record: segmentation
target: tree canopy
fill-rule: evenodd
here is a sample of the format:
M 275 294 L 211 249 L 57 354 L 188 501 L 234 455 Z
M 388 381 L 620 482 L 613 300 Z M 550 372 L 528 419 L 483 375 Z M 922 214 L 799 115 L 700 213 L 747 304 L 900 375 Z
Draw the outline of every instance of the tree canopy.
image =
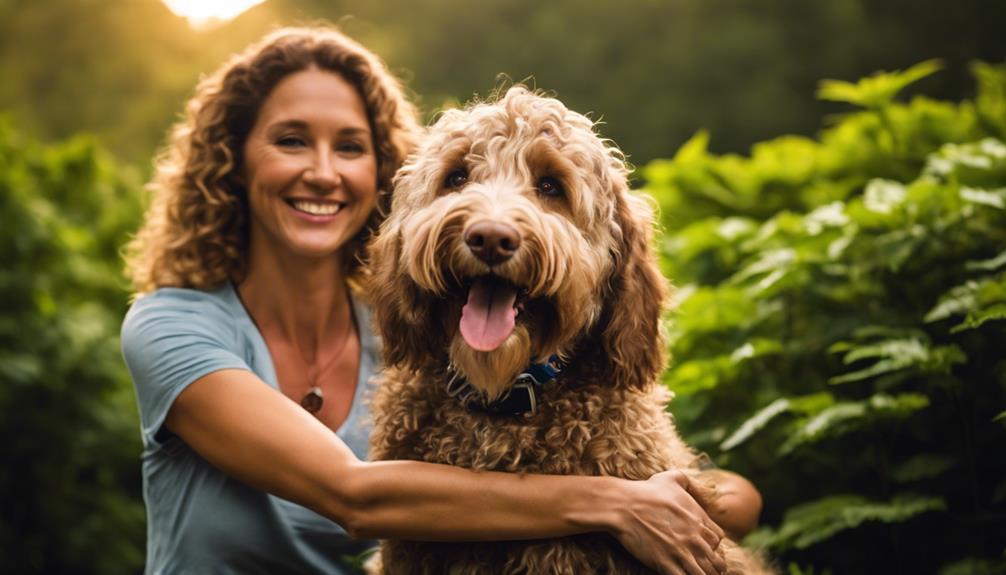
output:
M 24 129 L 44 139 L 60 139 L 81 131 L 95 132 L 118 156 L 145 166 L 201 74 L 208 73 L 231 54 L 276 25 L 329 20 L 378 52 L 407 80 L 427 114 L 489 91 L 505 77 L 554 92 L 573 108 L 605 121 L 604 132 L 618 143 L 636 164 L 668 155 L 700 129 L 709 130 L 713 151 L 743 152 L 754 142 L 783 133 L 813 135 L 821 116 L 842 108 L 811 98 L 819 78 L 855 79 L 879 69 L 900 69 L 929 58 L 942 58 L 947 71 L 918 85 L 933 97 L 960 98 L 972 90 L 965 67 L 971 59 L 996 61 L 1006 56 L 1006 39 L 999 27 L 1006 18 L 1006 3 L 983 0 L 843 0 L 831 3 L 796 0 L 609 0 L 538 2 L 533 0 L 437 1 L 268 0 L 223 27 L 196 32 L 157 0 L 8 0 L 0 5 L 0 95 L 0 108 L 12 112 Z

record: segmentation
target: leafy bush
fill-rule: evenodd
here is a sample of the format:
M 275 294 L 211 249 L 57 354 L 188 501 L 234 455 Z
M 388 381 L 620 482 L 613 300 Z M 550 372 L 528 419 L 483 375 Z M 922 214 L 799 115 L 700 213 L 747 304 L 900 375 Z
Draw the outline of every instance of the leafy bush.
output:
M 823 81 L 818 96 L 860 107 L 838 118 L 818 138 L 784 137 L 755 145 L 749 157 L 710 155 L 707 135 L 699 132 L 670 160 L 652 162 L 641 170 L 648 191 L 660 202 L 665 233 L 662 239 L 663 269 L 677 284 L 678 311 L 669 326 L 673 363 L 665 383 L 679 395 L 672 408 L 692 442 L 709 451 L 719 463 L 753 477 L 766 499 L 765 526 L 747 541 L 767 548 L 795 573 L 1003 573 L 1006 566 L 1006 313 L 1006 67 L 975 63 L 977 98 L 957 104 L 916 97 L 906 104 L 895 100 L 901 88 L 938 70 L 938 62 L 925 62 L 903 72 L 882 73 L 855 83 Z
M 0 547 L 0 573 L 135 573 L 143 567 L 144 516 L 140 493 L 138 421 L 131 386 L 119 353 L 118 328 L 127 303 L 118 252 L 129 230 L 135 229 L 140 213 L 134 182 L 121 174 L 87 137 L 48 148 L 18 138 L 9 125 L 0 121 L 0 257 L 4 263 L 0 271 L 0 436 Z

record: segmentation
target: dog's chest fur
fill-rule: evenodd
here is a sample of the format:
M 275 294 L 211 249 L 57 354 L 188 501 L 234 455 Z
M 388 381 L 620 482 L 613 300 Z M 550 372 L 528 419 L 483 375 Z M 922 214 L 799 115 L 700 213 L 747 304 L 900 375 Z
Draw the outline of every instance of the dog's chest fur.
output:
M 641 480 L 666 469 L 690 467 L 695 456 L 679 438 L 665 409 L 669 394 L 656 384 L 640 391 L 563 379 L 540 391 L 538 410 L 533 416 L 501 416 L 469 411 L 459 401 L 447 395 L 444 381 L 429 381 L 408 372 L 392 369 L 385 372 L 372 406 L 375 422 L 371 443 L 372 459 L 408 459 L 447 464 L 478 470 L 574 475 L 606 475 Z M 384 570 L 389 573 L 522 573 L 551 572 L 558 566 L 569 567 L 569 572 L 648 573 L 609 536 L 591 534 L 554 540 L 464 545 L 408 542 L 386 542 L 383 551 Z

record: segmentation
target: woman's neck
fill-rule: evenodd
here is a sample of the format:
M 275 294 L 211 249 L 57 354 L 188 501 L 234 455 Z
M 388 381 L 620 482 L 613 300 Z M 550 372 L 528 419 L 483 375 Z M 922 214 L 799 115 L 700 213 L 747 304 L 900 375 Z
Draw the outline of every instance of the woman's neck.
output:
M 320 359 L 322 347 L 337 338 L 346 336 L 348 330 L 353 329 L 353 318 L 343 265 L 338 255 L 324 258 L 311 258 L 280 253 L 266 249 L 256 250 L 254 244 L 250 251 L 249 264 L 246 275 L 237 288 L 242 301 L 262 333 L 267 336 L 279 337 L 298 349 L 306 361 L 313 362 Z

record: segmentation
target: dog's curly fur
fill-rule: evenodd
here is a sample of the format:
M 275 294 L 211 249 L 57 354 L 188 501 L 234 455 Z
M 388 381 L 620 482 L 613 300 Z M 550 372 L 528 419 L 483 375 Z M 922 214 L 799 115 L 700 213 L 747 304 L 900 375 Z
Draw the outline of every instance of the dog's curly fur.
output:
M 626 162 L 616 147 L 595 135 L 593 122 L 555 100 L 515 86 L 497 101 L 445 112 L 396 176 L 392 210 L 369 250 L 373 269 L 369 284 L 388 368 L 384 371 L 373 406 L 375 426 L 371 442 L 372 458 L 424 460 L 476 469 L 532 473 L 606 475 L 642 480 L 669 468 L 692 468 L 696 455 L 682 442 L 665 410 L 670 395 L 656 380 L 666 361 L 659 322 L 668 289 L 651 252 L 652 211 L 644 200 L 628 191 Z M 648 571 L 607 535 L 592 534 L 551 540 L 471 544 L 384 542 L 380 558 L 387 573 L 640 573 Z M 490 273 L 524 290 L 515 329 L 500 347 L 490 352 L 473 350 L 459 334 L 459 320 L 470 281 Z M 555 354 L 564 358 L 569 366 L 556 383 L 541 390 L 539 410 L 532 416 L 497 416 L 470 411 L 445 391 L 449 364 L 489 398 L 500 396 L 527 365 Z M 509 224 L 520 233 L 521 245 L 511 259 L 491 267 L 472 254 L 462 237 L 470 224 L 486 219 Z M 759 561 L 730 541 L 721 545 L 733 573 L 767 573 Z M 560 186 L 562 194 L 545 194 L 539 189 L 544 177 Z M 460 172 L 466 176 L 454 187 L 451 176 Z

